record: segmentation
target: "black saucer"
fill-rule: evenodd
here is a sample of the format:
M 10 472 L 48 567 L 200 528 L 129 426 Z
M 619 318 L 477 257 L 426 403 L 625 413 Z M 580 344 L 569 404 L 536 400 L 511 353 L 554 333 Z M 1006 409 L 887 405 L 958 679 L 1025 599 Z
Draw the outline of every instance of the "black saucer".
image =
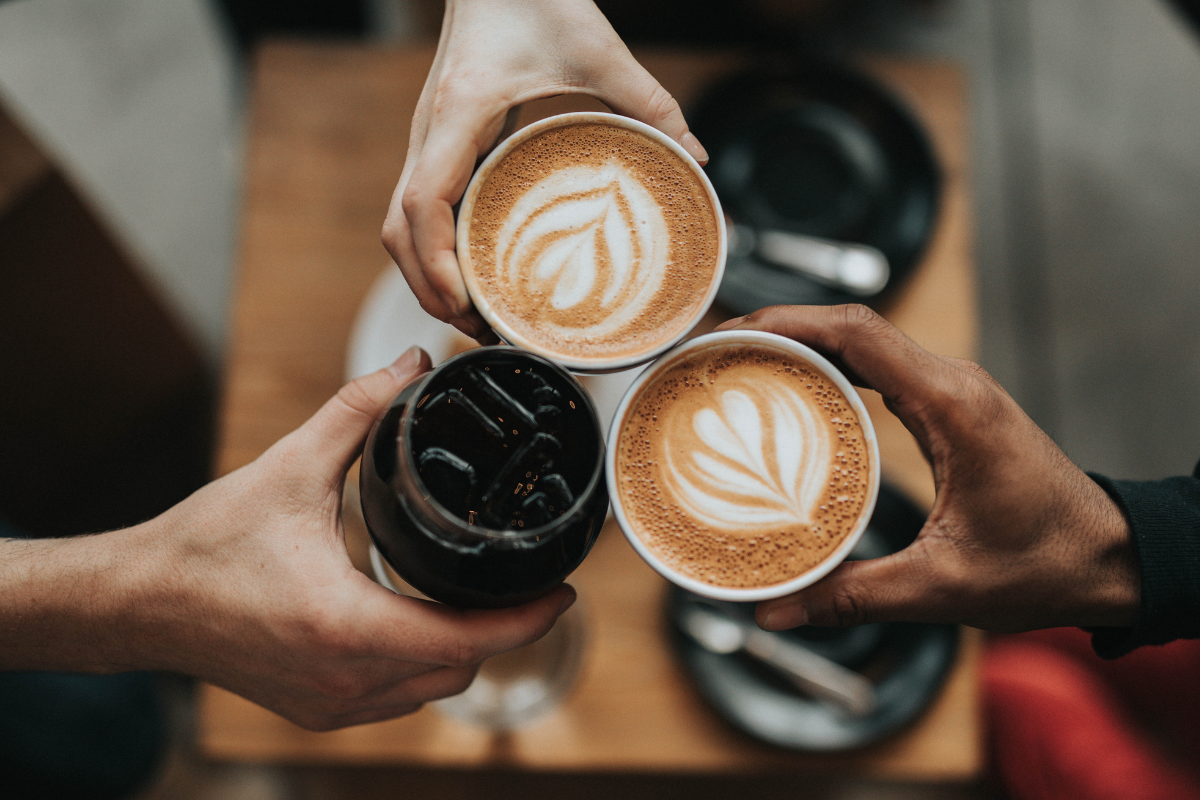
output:
M 879 623 L 844 629 L 809 627 L 783 633 L 819 653 L 867 676 L 875 684 L 879 705 L 871 715 L 857 717 L 803 695 L 773 669 L 742 653 L 720 656 L 703 649 L 681 631 L 676 621 L 683 605 L 694 601 L 707 604 L 744 619 L 753 619 L 754 604 L 723 603 L 701 598 L 676 587 L 670 595 L 668 609 L 673 645 L 705 699 L 734 726 L 762 740 L 781 747 L 810 751 L 838 751 L 861 747 L 897 731 L 918 717 L 938 693 L 958 650 L 959 628 L 953 625 L 910 623 Z M 851 558 L 872 558 L 895 552 L 911 543 L 924 523 L 924 515 L 901 493 L 884 485 L 870 524 Z
M 725 210 L 735 221 L 747 225 L 873 246 L 882 251 L 889 261 L 890 279 L 884 293 L 902 282 L 917 264 L 936 220 L 940 173 L 925 133 L 901 103 L 873 81 L 845 67 L 825 62 L 779 62 L 734 76 L 710 90 L 688 116 L 692 128 L 711 154 L 707 170 Z M 729 259 L 718 300 L 735 313 L 746 313 L 771 304 L 832 304 L 862 300 L 748 256 Z

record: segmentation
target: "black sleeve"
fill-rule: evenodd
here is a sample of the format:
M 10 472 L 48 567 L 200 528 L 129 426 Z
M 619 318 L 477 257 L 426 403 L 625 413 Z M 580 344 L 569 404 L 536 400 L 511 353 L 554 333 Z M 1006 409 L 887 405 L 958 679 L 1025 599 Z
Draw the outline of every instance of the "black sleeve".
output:
M 1116 481 L 1095 473 L 1088 473 L 1117 503 L 1130 523 L 1141 574 L 1141 606 L 1137 620 L 1132 628 L 1099 628 L 1091 630 L 1093 649 L 1103 658 L 1116 658 L 1144 645 L 1164 644 L 1179 638 L 1200 638 L 1200 463 L 1190 477 L 1176 477 L 1150 482 Z

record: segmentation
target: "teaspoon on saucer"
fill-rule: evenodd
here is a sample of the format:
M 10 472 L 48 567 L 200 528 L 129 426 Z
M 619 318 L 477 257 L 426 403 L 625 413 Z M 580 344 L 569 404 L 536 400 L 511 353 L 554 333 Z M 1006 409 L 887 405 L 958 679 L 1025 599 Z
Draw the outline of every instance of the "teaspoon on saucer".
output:
M 866 297 L 879 293 L 886 285 L 889 278 L 889 268 L 887 258 L 880 250 L 866 245 L 836 241 L 767 229 L 759 230 L 726 217 L 730 256 L 745 257 L 752 254 L 767 263 L 786 269 L 823 284 L 856 296 Z
M 731 654 L 742 650 L 780 671 L 799 688 L 814 697 L 831 703 L 856 716 L 864 716 L 875 709 L 877 700 L 873 685 L 861 675 L 837 663 L 777 635 L 734 620 L 714 608 L 694 602 L 685 604 L 680 613 L 680 624 L 685 633 L 708 651 L 719 654 Z

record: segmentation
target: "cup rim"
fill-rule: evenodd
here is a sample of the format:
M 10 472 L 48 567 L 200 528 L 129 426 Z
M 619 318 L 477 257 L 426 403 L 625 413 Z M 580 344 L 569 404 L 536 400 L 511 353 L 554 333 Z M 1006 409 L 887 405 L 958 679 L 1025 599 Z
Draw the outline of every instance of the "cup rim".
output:
M 828 574 L 849 555 L 867 528 L 878 498 L 881 476 L 877 435 L 862 399 L 847 378 L 827 359 L 808 346 L 779 335 L 762 331 L 721 331 L 696 337 L 647 367 L 628 388 L 613 417 L 608 433 L 605 472 L 613 515 L 626 539 L 642 559 L 667 580 L 693 593 L 710 599 L 733 602 L 754 602 L 786 596 L 813 584 Z M 810 362 L 839 388 L 857 415 L 869 449 L 871 471 L 868 481 L 868 494 L 854 529 L 832 553 L 811 569 L 786 581 L 768 586 L 743 588 L 714 586 L 677 573 L 661 561 L 632 529 L 625 515 L 616 478 L 617 446 L 625 415 L 642 388 L 680 359 L 697 350 L 735 344 L 746 344 L 781 350 Z
M 515 132 L 494 148 L 476 169 L 462 197 L 456 219 L 456 251 L 461 275 L 475 308 L 503 341 L 549 359 L 572 371 L 582 373 L 604 373 L 622 371 L 650 362 L 674 347 L 688 335 L 714 302 L 724 274 L 728 242 L 723 210 L 714 187 L 703 169 L 682 146 L 662 132 L 643 122 L 613 113 L 588 111 L 559 114 L 538 120 Z M 563 356 L 515 332 L 495 311 L 477 285 L 470 264 L 469 223 L 477 196 L 484 182 L 496 165 L 516 146 L 549 129 L 590 122 L 627 128 L 647 136 L 682 158 L 699 179 L 708 197 L 715 215 L 718 243 L 717 264 L 704 298 L 694 319 L 669 340 L 636 355 L 613 358 L 586 358 Z

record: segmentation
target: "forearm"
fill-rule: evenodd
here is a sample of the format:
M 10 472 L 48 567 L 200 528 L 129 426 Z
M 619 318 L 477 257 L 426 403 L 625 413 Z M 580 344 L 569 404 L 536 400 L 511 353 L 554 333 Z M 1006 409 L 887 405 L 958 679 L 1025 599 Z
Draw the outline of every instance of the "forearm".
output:
M 60 539 L 0 540 L 0 670 L 54 670 L 88 672 L 109 672 L 156 667 L 149 657 L 148 641 L 151 637 L 144 622 L 148 595 L 146 589 L 154 584 L 148 525 L 101 534 Z

